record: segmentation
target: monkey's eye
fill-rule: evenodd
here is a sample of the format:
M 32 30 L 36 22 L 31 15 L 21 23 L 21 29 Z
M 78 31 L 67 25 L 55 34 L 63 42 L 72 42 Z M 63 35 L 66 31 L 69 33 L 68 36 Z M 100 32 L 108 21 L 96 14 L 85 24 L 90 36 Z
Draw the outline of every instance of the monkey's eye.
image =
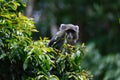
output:
M 69 33 L 75 33 L 75 31 L 71 29 L 67 30 L 67 33 L 71 32 Z

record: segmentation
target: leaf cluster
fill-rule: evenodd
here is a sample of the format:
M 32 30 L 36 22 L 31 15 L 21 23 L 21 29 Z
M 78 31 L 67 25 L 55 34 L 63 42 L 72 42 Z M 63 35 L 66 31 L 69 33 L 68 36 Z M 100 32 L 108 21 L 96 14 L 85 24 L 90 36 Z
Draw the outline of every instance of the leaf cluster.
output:
M 36 32 L 37 31 L 35 28 L 33 20 L 26 17 L 22 15 L 22 13 L 18 10 L 20 10 L 19 7 L 22 6 L 19 2 L 15 1 L 10 1 L 7 3 L 6 4 L 3 0 L 1 3 L 2 4 L 0 8 L 1 13 L 0 14 L 0 77 L 1 79 L 10 80 L 27 80 L 25 79 L 32 80 L 57 80 L 88 80 L 92 77 L 90 73 L 86 71 L 81 68 L 80 64 L 84 56 L 84 48 L 80 46 L 75 47 L 68 45 L 69 46 L 68 48 L 70 53 L 66 52 L 65 50 L 61 51 L 57 50 L 53 48 L 49 47 L 46 46 L 49 40 L 47 38 L 41 39 L 37 41 L 33 41 L 31 37 L 32 36 L 32 32 Z

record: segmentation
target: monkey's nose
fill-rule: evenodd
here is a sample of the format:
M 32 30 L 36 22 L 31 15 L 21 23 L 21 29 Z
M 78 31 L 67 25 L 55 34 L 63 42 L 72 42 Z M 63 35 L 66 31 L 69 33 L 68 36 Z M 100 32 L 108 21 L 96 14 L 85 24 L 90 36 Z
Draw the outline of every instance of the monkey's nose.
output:
M 67 36 L 67 39 L 73 39 L 73 37 L 71 33 L 70 32 Z

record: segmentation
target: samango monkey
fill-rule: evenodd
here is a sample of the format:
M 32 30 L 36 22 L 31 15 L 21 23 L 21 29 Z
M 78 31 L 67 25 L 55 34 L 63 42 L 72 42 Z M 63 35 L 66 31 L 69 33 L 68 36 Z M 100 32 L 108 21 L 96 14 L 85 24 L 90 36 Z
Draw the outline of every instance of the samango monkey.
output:
M 61 24 L 59 31 L 54 35 L 48 44 L 49 47 L 51 47 L 55 48 L 59 50 L 61 50 L 64 44 L 64 43 L 72 45 L 76 45 L 75 44 L 78 39 L 79 35 L 79 26 L 78 25 L 68 24 Z

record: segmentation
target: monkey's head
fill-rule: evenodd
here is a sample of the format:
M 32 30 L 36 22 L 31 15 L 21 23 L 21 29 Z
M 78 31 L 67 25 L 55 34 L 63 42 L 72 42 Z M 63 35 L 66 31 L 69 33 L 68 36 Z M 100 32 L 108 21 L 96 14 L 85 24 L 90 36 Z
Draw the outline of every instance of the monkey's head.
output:
M 78 25 L 68 24 L 61 24 L 60 29 L 60 31 L 65 31 L 67 40 L 68 45 L 69 44 L 74 45 L 78 39 L 79 35 L 79 26 Z

